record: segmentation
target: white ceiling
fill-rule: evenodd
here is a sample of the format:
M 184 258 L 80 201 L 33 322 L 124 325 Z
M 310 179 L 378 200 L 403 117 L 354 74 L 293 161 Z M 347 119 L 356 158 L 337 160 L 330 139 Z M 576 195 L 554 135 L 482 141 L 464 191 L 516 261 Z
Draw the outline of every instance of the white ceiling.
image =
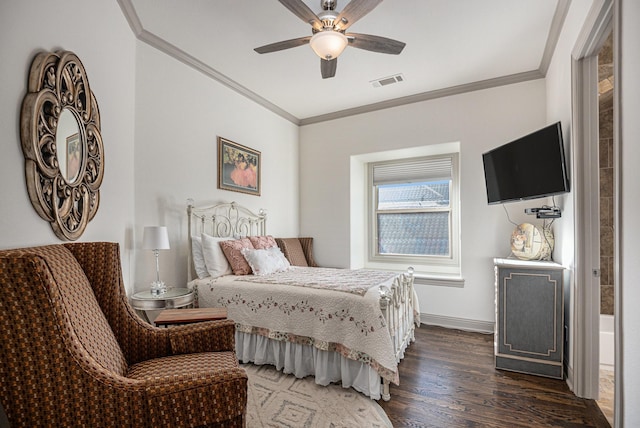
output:
M 387 0 L 350 27 L 349 32 L 378 35 L 406 42 L 406 46 L 400 55 L 387 55 L 348 47 L 339 58 L 335 78 L 321 79 L 320 60 L 308 46 L 260 55 L 252 49 L 270 43 L 311 35 L 311 27 L 274 0 L 118 0 L 133 30 L 139 39 L 167 53 L 223 83 L 297 124 L 304 124 L 485 87 L 543 77 L 569 4 L 567 0 Z M 400 73 L 404 76 L 404 82 L 376 88 L 370 81 Z M 320 0 L 303 0 L 315 13 L 321 12 Z M 338 0 L 338 12 L 349 0 Z

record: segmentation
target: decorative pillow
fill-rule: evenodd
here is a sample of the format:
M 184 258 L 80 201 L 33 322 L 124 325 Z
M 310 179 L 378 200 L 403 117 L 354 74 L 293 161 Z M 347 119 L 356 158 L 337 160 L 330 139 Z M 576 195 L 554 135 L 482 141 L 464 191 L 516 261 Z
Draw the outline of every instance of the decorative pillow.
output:
M 284 238 L 280 240 L 282 246 L 282 250 L 285 255 L 293 266 L 300 266 L 307 267 L 309 266 L 306 259 L 302 246 L 298 238 Z
M 284 255 L 281 250 L 278 246 L 274 247 L 271 247 L 266 250 L 270 251 L 275 258 L 279 259 L 283 267 L 283 270 L 287 270 L 291 268 L 291 265 L 289 261 Z
M 211 277 L 216 278 L 224 275 L 228 275 L 232 274 L 232 269 L 220 246 L 220 242 L 229 240 L 232 238 L 224 238 L 214 237 L 203 233 L 201 236 L 203 256 L 204 256 L 204 262 L 208 273 Z
M 264 249 L 278 246 L 274 237 L 270 235 L 266 236 L 249 236 L 248 238 L 252 244 L 255 249 Z
M 244 248 L 253 249 L 253 246 L 248 238 L 242 238 L 235 240 L 228 240 L 220 242 L 219 244 L 230 265 L 234 275 L 247 275 L 251 273 L 251 268 L 240 251 Z
M 209 272 L 207 271 L 206 264 L 203 252 L 202 241 L 202 237 L 192 237 L 192 251 L 191 253 L 195 272 L 199 279 L 202 279 L 210 276 Z
M 243 248 L 241 252 L 250 266 L 254 274 L 259 276 L 284 271 L 289 269 L 290 265 L 278 247 L 271 247 L 264 249 L 255 249 Z

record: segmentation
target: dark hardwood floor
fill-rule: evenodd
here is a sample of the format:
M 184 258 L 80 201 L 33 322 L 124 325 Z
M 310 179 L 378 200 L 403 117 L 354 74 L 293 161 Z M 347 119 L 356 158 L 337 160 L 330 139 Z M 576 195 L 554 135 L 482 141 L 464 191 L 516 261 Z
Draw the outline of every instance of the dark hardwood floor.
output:
M 440 428 L 479 427 L 610 427 L 594 400 L 587 400 L 576 397 L 569 389 L 565 381 L 498 370 L 494 368 L 493 345 L 493 336 L 424 325 L 416 331 L 416 340 L 406 351 L 404 360 L 400 364 L 400 386 L 391 385 L 391 401 L 379 401 L 395 427 L 436 427 Z

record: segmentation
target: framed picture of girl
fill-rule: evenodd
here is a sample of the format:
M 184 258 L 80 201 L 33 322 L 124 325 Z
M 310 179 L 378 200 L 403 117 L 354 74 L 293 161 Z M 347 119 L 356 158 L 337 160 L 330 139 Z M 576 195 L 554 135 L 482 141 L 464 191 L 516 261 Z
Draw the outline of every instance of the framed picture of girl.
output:
M 260 196 L 261 188 L 261 154 L 260 152 L 233 142 L 227 139 L 217 136 L 218 148 L 218 188 L 220 189 L 245 193 Z

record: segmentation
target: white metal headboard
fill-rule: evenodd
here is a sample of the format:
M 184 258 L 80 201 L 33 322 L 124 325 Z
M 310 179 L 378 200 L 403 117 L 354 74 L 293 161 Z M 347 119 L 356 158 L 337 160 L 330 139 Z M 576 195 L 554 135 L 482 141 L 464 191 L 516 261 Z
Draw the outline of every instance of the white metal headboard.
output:
M 188 233 L 188 280 L 190 281 L 193 277 L 192 236 L 199 236 L 204 233 L 217 237 L 223 237 L 238 238 L 248 236 L 259 236 L 266 235 L 266 210 L 260 209 L 257 214 L 235 202 L 217 204 L 212 206 L 196 207 L 193 199 L 187 199 Z

